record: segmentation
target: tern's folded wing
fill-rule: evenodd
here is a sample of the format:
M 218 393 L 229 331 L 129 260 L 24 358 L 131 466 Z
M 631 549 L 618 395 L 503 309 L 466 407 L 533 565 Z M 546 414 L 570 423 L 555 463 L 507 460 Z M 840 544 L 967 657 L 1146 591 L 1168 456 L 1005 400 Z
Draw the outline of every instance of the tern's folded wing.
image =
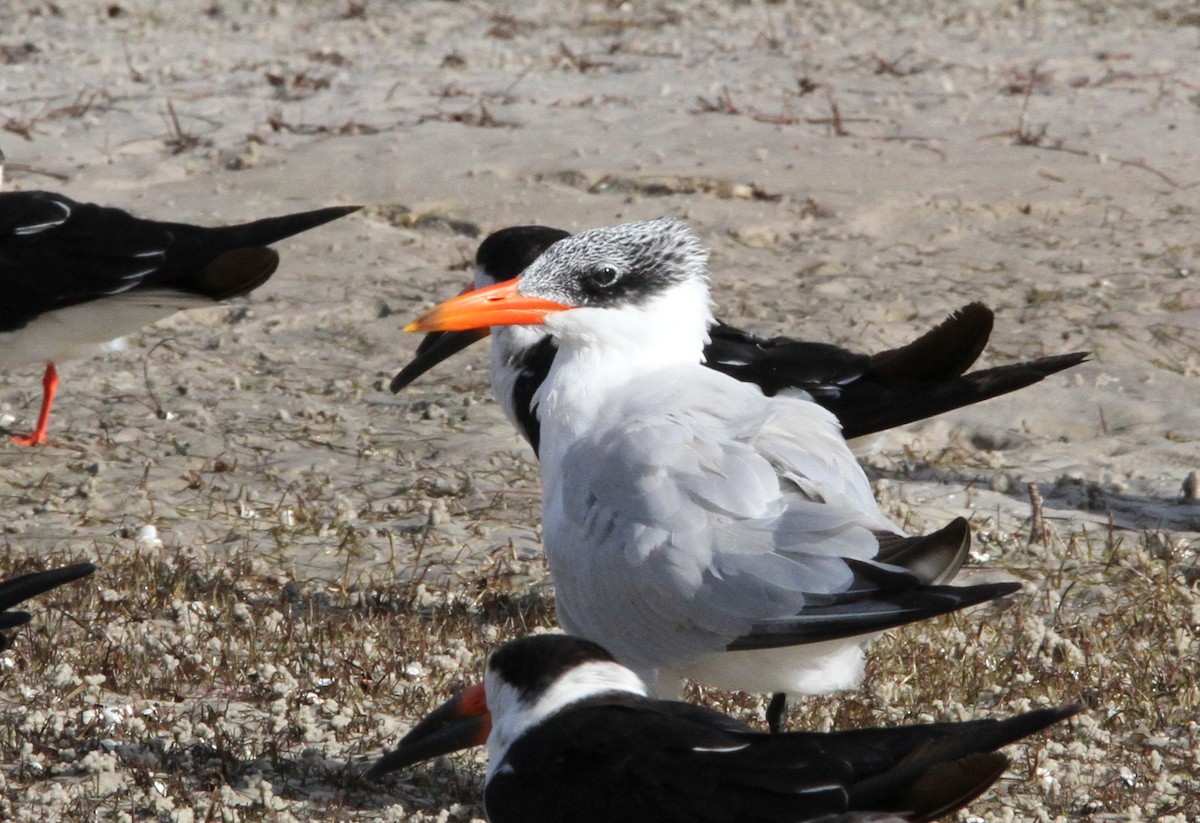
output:
M 628 621 L 638 614 L 658 625 L 694 628 L 720 636 L 707 638 L 717 648 L 749 631 L 756 620 L 794 615 L 803 609 L 811 596 L 837 594 L 855 584 L 850 561 L 870 561 L 880 550 L 875 532 L 895 529 L 874 504 L 866 479 L 838 434 L 832 417 L 814 404 L 780 398 L 768 401 L 724 376 L 712 374 L 724 383 L 725 394 L 701 387 L 699 397 L 720 397 L 720 403 L 695 403 L 688 419 L 611 410 L 610 418 L 565 451 L 561 476 L 547 475 L 545 524 L 547 551 L 570 629 L 605 638 L 629 632 L 584 621 L 585 610 L 605 621 Z M 681 391 L 666 380 L 658 388 L 663 391 Z

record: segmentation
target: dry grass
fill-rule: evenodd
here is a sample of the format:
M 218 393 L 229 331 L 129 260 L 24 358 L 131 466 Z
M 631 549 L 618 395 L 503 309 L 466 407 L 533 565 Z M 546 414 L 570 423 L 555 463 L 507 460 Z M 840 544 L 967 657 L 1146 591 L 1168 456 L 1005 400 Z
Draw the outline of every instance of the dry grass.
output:
M 354 587 L 291 581 L 248 552 L 215 564 L 209 556 L 178 549 L 109 554 L 97 578 L 42 599 L 33 625 L 20 631 L 0 673 L 1 814 L 12 819 L 43 819 L 49 808 L 61 808 L 70 819 L 259 820 L 375 818 L 424 819 L 452 807 L 451 819 L 478 813 L 478 769 L 440 765 L 375 786 L 357 777 L 363 766 L 396 741 L 406 726 L 480 670 L 483 653 L 507 638 L 554 624 L 546 594 L 513 594 L 505 576 L 483 574 L 443 589 L 421 582 L 374 581 Z M 806 701 L 792 715 L 796 727 L 823 728 L 1005 714 L 1036 705 L 1082 702 L 1088 714 L 1017 752 L 1011 776 L 972 808 L 981 819 L 1125 819 L 1182 815 L 1200 801 L 1194 765 L 1200 746 L 1200 678 L 1193 663 L 1200 599 L 1195 588 L 1194 550 L 1164 533 L 1132 534 L 1080 528 L 1047 547 L 1029 544 L 1018 530 L 991 541 L 1005 568 L 1027 582 L 1026 594 L 1004 603 L 886 636 L 875 644 L 867 683 L 852 694 Z M 691 695 L 758 722 L 765 706 L 756 698 L 705 691 Z M 6 575 L 42 565 L 10 549 L 0 569 Z
M 193 809 L 197 819 L 242 820 L 370 816 L 396 799 L 356 777 L 362 766 L 399 737 L 400 720 L 418 717 L 464 678 L 478 675 L 480 651 L 507 637 L 550 623 L 551 613 L 543 599 L 499 594 L 482 579 L 473 595 L 431 589 L 421 583 L 371 585 L 351 591 L 327 584 L 301 585 L 272 573 L 247 554 L 218 565 L 187 551 L 141 552 L 109 557 L 93 585 L 81 584 L 43 599 L 33 627 L 23 630 L 3 659 L 0 735 L 5 791 L 0 810 L 6 818 L 45 819 L 44 801 L 60 806 L 73 819 L 176 819 L 180 809 Z M 419 803 L 406 791 L 405 806 L 442 805 L 446 794 L 430 789 Z M 15 574 L 36 564 L 9 556 L 3 573 Z M 458 794 L 470 798 L 468 782 Z

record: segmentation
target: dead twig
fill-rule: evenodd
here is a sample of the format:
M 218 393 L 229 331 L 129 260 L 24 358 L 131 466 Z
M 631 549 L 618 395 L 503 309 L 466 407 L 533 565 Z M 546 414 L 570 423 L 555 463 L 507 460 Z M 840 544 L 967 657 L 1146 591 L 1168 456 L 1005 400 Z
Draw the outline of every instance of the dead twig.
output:
M 872 55 L 876 64 L 874 72 L 877 76 L 885 74 L 896 77 L 905 77 L 922 72 L 920 65 L 902 69 L 899 64 L 914 54 L 914 50 L 910 48 L 901 53 L 899 57 L 889 60 L 876 53 Z
M 63 182 L 67 182 L 70 178 L 68 175 L 50 170 L 19 163 L 6 163 L 5 166 L 6 171 L 13 172 L 21 172 L 29 174 L 45 176 Z
M 701 96 L 697 96 L 697 102 L 700 107 L 697 111 L 701 113 L 717 113 L 733 115 L 739 115 L 743 112 L 737 107 L 728 88 L 726 86 L 717 97 L 711 100 Z
M 172 102 L 169 98 L 166 104 L 167 123 L 170 131 L 164 142 L 174 156 L 206 144 L 205 140 L 198 135 L 184 131 Z
M 517 122 L 501 120 L 495 117 L 481 101 L 477 112 L 469 108 L 459 112 L 440 112 L 429 115 L 424 115 L 419 118 L 418 123 L 430 121 L 459 123 L 470 126 L 489 128 L 514 128 L 518 126 Z
M 849 132 L 845 128 L 844 121 L 835 97 L 833 96 L 832 92 L 827 91 L 826 95 L 831 111 L 831 117 L 828 122 L 832 127 L 834 135 L 841 137 L 848 136 Z
M 563 65 L 580 73 L 586 73 L 595 69 L 610 68 L 615 64 L 611 61 L 595 60 L 586 56 L 577 54 L 564 43 L 560 42 L 558 54 L 551 59 L 557 65 Z
M 133 66 L 132 58 L 127 45 L 123 45 L 123 49 L 126 66 L 131 80 L 136 83 L 142 83 L 146 82 L 145 74 Z
M 1027 486 L 1031 509 L 1030 530 L 1027 544 L 1031 545 L 1035 543 L 1046 546 L 1049 535 L 1043 513 L 1043 499 L 1035 482 L 1029 482 Z
M 1034 86 L 1032 82 L 1025 86 L 1016 128 L 984 135 L 977 139 L 1011 138 L 1016 145 L 1066 153 L 1095 160 L 1100 163 L 1114 163 L 1122 167 L 1138 168 L 1153 174 L 1173 188 L 1182 188 L 1180 183 L 1162 171 L 1152 166 L 1144 159 L 1134 159 L 1115 158 L 1104 153 L 1067 146 L 1064 138 L 1049 138 L 1047 123 L 1035 129 L 1028 123 L 1028 108 Z
M 801 124 L 830 126 L 835 136 L 847 136 L 851 133 L 844 127 L 847 122 L 877 122 L 875 118 L 849 118 L 843 117 L 837 104 L 831 93 L 827 93 L 827 98 L 830 104 L 831 116 L 822 118 L 802 118 L 784 111 L 777 114 L 766 113 L 753 107 L 741 107 L 736 104 L 728 88 L 723 88 L 720 94 L 714 99 L 697 96 L 698 109 L 693 109 L 693 113 L 715 113 L 739 116 L 744 115 L 757 122 L 775 125 L 792 125 Z M 802 90 L 797 96 L 802 96 L 820 87 L 817 83 L 806 87 L 802 86 Z

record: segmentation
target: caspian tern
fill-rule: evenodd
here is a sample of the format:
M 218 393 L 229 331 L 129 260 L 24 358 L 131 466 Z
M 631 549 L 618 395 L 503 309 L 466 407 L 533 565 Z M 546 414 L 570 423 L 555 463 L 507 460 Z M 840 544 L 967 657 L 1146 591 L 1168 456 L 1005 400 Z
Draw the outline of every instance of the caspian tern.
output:
M 483 685 L 472 687 L 434 711 L 367 772 L 368 778 L 486 741 L 489 756 L 483 803 L 490 823 L 686 823 L 800 823 L 804 821 L 930 821 L 958 811 L 998 780 L 1010 761 L 997 750 L 1078 713 L 1076 706 L 1037 710 L 1001 720 L 939 723 L 821 733 L 763 734 L 720 712 L 687 703 L 652 699 L 639 677 L 594 643 L 563 635 L 540 635 L 509 642 L 491 655 Z
M 827 408 L 836 415 L 848 441 L 1018 390 L 1086 360 L 1087 353 L 1072 353 L 965 373 L 984 350 L 995 320 L 992 311 L 977 301 L 961 308 L 937 326 L 905 346 L 869 356 L 824 343 L 806 342 L 785 337 L 765 338 L 716 320 L 710 328 L 703 359 L 706 366 L 759 386 L 767 395 L 792 391 Z M 491 377 L 494 393 L 511 422 L 537 452 L 540 426 L 531 400 L 550 369 L 557 347 L 552 337 L 539 327 L 504 327 L 493 329 Z M 515 278 L 552 244 L 570 235 L 565 231 L 542 226 L 515 226 L 494 232 L 481 243 L 476 254 L 474 288 L 482 288 Z M 415 358 L 392 379 L 391 390 L 398 393 L 431 368 L 489 334 L 487 329 L 430 333 L 419 346 Z
M 16 606 L 34 597 L 66 584 L 90 575 L 95 572 L 95 566 L 90 563 L 77 563 L 62 568 L 26 574 L 0 582 L 0 631 L 17 627 L 30 622 L 31 616 L 28 612 L 11 610 Z M 8 637 L 0 632 L 0 651 L 8 647 Z
M 34 433 L 12 439 L 25 447 L 44 443 L 58 379 L 55 361 L 90 356 L 104 350 L 105 344 L 184 309 L 200 307 L 247 293 L 266 282 L 279 264 L 279 255 L 268 245 L 355 211 L 359 207 L 336 207 L 270 218 L 240 225 L 210 228 L 140 219 L 118 209 L 78 203 L 52 192 L 0 192 L 0 368 L 45 362 L 43 403 Z
M 682 679 L 751 692 L 816 693 L 854 687 L 862 678 L 864 639 L 881 630 L 956 610 L 1013 592 L 1020 586 L 1009 582 L 960 587 L 939 585 L 957 572 L 969 547 L 969 528 L 961 518 L 926 537 L 908 537 L 882 512 L 832 413 L 813 402 L 786 395 L 767 396 L 758 387 L 700 365 L 711 318 L 705 250 L 681 222 L 665 218 L 588 231 L 555 243 L 516 280 L 469 292 L 444 303 L 406 328 L 410 331 L 452 331 L 511 325 L 542 325 L 559 345 L 549 373 L 534 396 L 541 428 L 540 458 L 543 487 L 543 539 L 555 588 L 558 620 L 567 632 L 600 643 L 662 695 L 676 694 Z

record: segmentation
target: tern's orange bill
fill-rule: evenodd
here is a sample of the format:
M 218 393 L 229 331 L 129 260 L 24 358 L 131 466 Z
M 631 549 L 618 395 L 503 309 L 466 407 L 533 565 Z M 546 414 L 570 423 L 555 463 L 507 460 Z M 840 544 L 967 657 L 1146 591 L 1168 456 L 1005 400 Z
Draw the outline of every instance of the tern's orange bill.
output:
M 409 332 L 463 331 L 503 325 L 540 325 L 549 314 L 570 309 L 574 307 L 545 299 L 525 296 L 518 292 L 518 281 L 507 281 L 492 286 L 467 292 L 443 303 L 404 328 Z

